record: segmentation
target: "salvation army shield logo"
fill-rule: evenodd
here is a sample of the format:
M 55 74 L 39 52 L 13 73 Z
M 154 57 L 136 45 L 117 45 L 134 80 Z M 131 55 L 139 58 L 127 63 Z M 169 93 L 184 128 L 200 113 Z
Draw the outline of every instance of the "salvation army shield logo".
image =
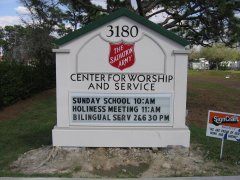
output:
M 121 42 L 123 43 L 118 43 L 114 44 L 110 43 L 110 48 L 109 61 L 110 65 L 111 65 L 116 68 L 120 69 L 121 71 L 127 68 L 132 66 L 134 64 L 135 60 L 134 48 L 134 44 L 128 44 Z

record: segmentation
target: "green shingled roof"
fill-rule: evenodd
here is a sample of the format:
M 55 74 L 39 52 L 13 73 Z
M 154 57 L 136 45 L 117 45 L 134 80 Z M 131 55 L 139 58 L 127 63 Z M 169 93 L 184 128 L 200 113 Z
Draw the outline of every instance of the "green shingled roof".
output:
M 89 24 L 80 29 L 68 34 L 65 36 L 55 41 L 57 45 L 62 45 L 71 41 L 99 27 L 116 19 L 123 16 L 127 17 L 132 20 L 137 22 L 166 37 L 183 46 L 185 46 L 189 44 L 189 42 L 181 37 L 179 36 L 178 36 L 172 32 L 165 29 L 159 25 L 156 24 L 148 20 L 143 17 L 136 14 L 128 10 L 128 9 L 123 8 L 114 12 L 109 15 L 107 15 L 96 20 L 96 21 Z

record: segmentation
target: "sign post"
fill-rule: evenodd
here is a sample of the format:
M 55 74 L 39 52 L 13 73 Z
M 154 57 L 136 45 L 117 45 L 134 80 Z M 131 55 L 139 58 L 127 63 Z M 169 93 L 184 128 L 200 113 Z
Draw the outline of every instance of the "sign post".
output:
M 180 37 L 145 19 L 125 9 L 121 9 L 105 17 L 61 38 L 57 42 L 60 48 L 52 50 L 56 53 L 57 99 L 57 124 L 53 130 L 53 146 L 60 146 L 110 147 L 165 147 L 169 145 L 181 145 L 189 147 L 190 141 L 190 132 L 188 128 L 185 124 L 186 112 L 187 63 L 187 55 L 190 52 L 184 49 L 188 42 Z
M 221 145 L 220 158 L 221 161 L 223 154 L 224 140 L 227 140 L 227 134 L 229 133 L 225 133 L 224 137 L 222 139 Z

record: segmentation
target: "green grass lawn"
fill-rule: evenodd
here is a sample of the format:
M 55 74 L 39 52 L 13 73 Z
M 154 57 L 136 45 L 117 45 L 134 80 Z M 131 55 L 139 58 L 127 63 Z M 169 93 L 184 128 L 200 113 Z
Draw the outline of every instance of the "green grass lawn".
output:
M 200 144 L 206 155 L 206 158 L 216 161 L 216 163 L 223 163 L 228 164 L 229 167 L 235 167 L 240 165 L 236 165 L 240 162 L 240 143 L 234 142 L 228 140 L 224 142 L 223 158 L 221 162 L 219 159 L 221 143 L 221 139 L 218 139 L 210 137 L 206 137 L 206 132 L 207 118 L 208 110 L 213 110 L 234 113 L 240 114 L 240 71 L 194 71 L 190 70 L 188 76 L 189 76 L 188 83 L 188 90 L 187 107 L 189 111 L 188 122 L 190 126 L 191 134 L 191 143 Z M 227 172 L 223 170 L 222 172 L 224 176 L 225 175 L 234 174 L 234 171 L 229 168 Z M 227 75 L 230 78 L 226 78 Z
M 40 100 L 34 103 L 34 105 L 28 110 L 23 112 L 15 118 L 8 120 L 4 120 L 0 121 L 0 177 L 7 176 L 27 176 L 25 175 L 11 172 L 9 166 L 21 154 L 32 149 L 38 148 L 45 145 L 51 145 L 52 141 L 52 129 L 56 122 L 56 100 L 54 95 L 49 98 Z M 219 157 L 221 141 L 218 139 L 206 137 L 206 130 L 204 127 L 200 127 L 196 124 L 190 121 L 189 123 L 191 131 L 191 143 L 199 144 L 200 146 L 206 154 L 206 159 L 214 160 L 216 164 L 221 163 L 227 164 L 230 167 L 228 171 L 223 171 L 222 175 L 237 175 L 231 169 L 232 165 L 236 167 L 236 163 L 240 160 L 240 144 L 235 142 L 226 141 L 224 148 L 224 156 L 223 161 L 219 161 Z M 198 97 L 198 91 L 202 89 L 205 91 L 212 93 L 221 87 L 221 93 L 218 95 L 223 97 L 224 93 L 229 93 L 229 89 L 233 91 L 232 95 L 236 95 L 240 90 L 223 84 L 224 85 L 219 86 L 219 81 L 214 82 L 208 81 L 199 83 L 196 80 L 187 82 L 192 85 L 188 92 L 188 101 L 190 101 L 190 107 L 196 103 L 200 108 L 201 101 L 201 97 Z M 230 73 L 232 80 L 237 82 L 240 78 L 240 71 L 236 72 L 220 71 L 189 71 L 189 76 L 192 77 L 206 78 L 213 77 L 224 77 Z M 237 108 L 239 112 L 240 102 L 235 102 L 236 97 L 229 100 L 230 105 L 233 101 L 234 106 L 238 106 Z M 204 123 L 206 123 L 208 119 L 203 119 Z M 34 175 L 32 176 L 43 176 L 45 175 Z M 231 97 L 231 93 L 227 96 Z M 204 103 L 203 106 L 207 106 Z M 218 102 L 218 97 L 216 97 Z
M 9 167 L 10 163 L 17 159 L 17 157 L 25 152 L 35 148 L 38 148 L 44 145 L 51 145 L 52 141 L 51 136 L 52 136 L 51 131 L 56 121 L 56 117 L 55 96 L 36 102 L 30 110 L 23 112 L 17 117 L 13 119 L 9 120 L 4 120 L 0 121 L 0 176 L 21 176 L 20 174 L 16 174 L 9 171 Z
M 221 161 L 219 160 L 221 143 L 222 140 L 220 139 L 209 137 L 206 136 L 206 129 L 204 128 L 200 128 L 193 125 L 190 125 L 191 137 L 191 143 L 193 143 L 200 144 L 206 154 L 206 158 L 216 161 Z M 236 142 L 225 140 L 224 143 L 223 159 L 222 160 L 223 162 L 228 163 L 234 165 L 239 162 L 240 164 L 240 144 Z
M 227 71 L 207 70 L 188 70 L 188 75 L 191 76 L 197 76 L 212 77 L 226 77 L 226 75 L 229 75 L 233 77 L 234 79 L 239 80 L 240 80 L 240 71 L 226 70 Z

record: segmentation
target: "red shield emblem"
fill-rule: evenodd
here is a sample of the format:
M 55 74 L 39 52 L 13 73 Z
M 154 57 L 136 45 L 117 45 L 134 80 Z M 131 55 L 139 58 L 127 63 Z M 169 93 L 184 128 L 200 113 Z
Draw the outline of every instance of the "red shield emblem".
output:
M 110 47 L 109 62 L 112 66 L 117 68 L 121 70 L 123 70 L 133 65 L 135 61 L 134 46 L 134 44 L 127 44 L 123 43 L 111 44 L 110 42 Z

